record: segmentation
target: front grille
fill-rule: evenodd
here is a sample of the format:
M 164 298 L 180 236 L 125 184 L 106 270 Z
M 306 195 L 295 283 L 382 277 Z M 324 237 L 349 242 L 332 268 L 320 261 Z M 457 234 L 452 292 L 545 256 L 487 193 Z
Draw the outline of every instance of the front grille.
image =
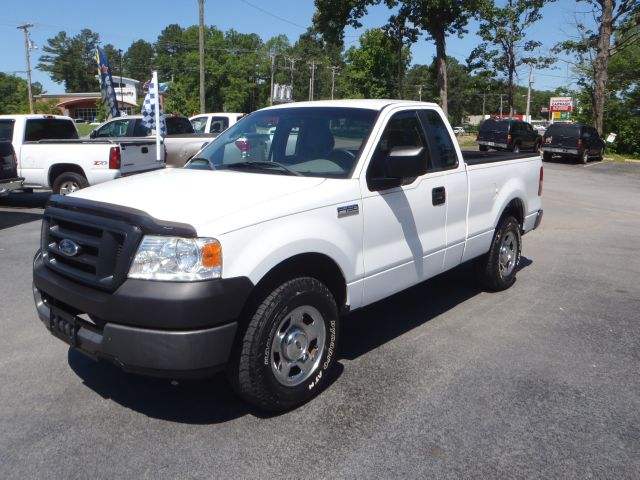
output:
M 125 222 L 98 215 L 49 206 L 44 212 L 42 230 L 42 249 L 43 261 L 47 267 L 69 278 L 86 285 L 109 291 L 117 289 L 125 279 L 131 262 L 142 235 L 138 227 Z

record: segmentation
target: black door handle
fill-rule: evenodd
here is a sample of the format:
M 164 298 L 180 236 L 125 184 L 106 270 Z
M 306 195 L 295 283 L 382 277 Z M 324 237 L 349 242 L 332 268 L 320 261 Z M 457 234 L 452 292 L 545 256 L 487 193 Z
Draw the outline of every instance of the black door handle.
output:
M 142 147 L 141 151 L 145 154 L 148 153 L 148 147 Z
M 432 204 L 435 206 L 444 204 L 446 201 L 446 191 L 444 186 L 440 186 L 442 187 L 437 187 L 432 189 Z

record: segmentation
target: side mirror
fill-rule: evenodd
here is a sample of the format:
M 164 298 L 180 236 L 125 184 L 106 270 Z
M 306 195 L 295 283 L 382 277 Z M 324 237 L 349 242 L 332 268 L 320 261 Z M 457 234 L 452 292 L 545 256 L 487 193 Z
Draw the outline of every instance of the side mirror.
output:
M 89 137 L 92 138 L 96 138 L 97 136 L 97 132 L 98 131 L 94 130 L 90 132 Z
M 399 146 L 392 148 L 385 160 L 385 169 L 387 177 L 403 179 L 420 176 L 425 173 L 426 167 L 424 157 L 424 147 L 413 147 Z
M 384 159 L 385 177 L 379 178 L 372 178 L 369 184 L 371 189 L 375 191 L 385 190 L 402 185 L 404 179 L 417 177 L 425 173 L 426 167 L 424 157 L 424 147 L 393 147 L 386 158 Z

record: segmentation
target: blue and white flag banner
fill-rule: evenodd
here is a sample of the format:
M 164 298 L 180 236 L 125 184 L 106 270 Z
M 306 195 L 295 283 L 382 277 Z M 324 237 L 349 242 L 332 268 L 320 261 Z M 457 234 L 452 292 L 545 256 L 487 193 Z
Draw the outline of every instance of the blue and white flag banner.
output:
M 156 123 L 159 119 L 160 126 L 159 131 L 162 137 L 166 136 L 166 125 L 159 98 L 157 76 L 157 72 L 153 71 L 153 79 L 148 84 L 148 90 L 142 106 L 141 111 L 143 117 L 142 122 L 148 129 L 157 130 Z
M 158 85 L 157 71 L 153 71 L 151 81 L 146 83 L 145 86 L 148 85 L 148 90 L 142 106 L 141 111 L 143 117 L 142 121 L 143 125 L 150 129 L 155 130 L 156 134 L 156 159 L 161 161 L 160 138 L 166 136 L 167 132 L 166 125 L 159 96 Z
M 101 48 L 97 47 L 95 56 L 98 67 L 98 74 L 100 82 L 101 101 L 103 109 L 105 112 L 107 120 L 115 117 L 119 117 L 120 113 L 117 102 L 115 91 L 113 87 L 113 82 L 108 60 L 104 52 Z

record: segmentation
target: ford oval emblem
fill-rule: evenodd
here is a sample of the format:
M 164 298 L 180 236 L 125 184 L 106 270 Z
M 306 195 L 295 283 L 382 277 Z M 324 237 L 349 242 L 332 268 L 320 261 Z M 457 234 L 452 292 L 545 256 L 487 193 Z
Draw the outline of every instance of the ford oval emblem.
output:
M 66 238 L 61 240 L 58 244 L 58 248 L 60 252 L 66 256 L 70 257 L 74 256 L 78 254 L 80 250 L 80 246 L 72 240 Z

